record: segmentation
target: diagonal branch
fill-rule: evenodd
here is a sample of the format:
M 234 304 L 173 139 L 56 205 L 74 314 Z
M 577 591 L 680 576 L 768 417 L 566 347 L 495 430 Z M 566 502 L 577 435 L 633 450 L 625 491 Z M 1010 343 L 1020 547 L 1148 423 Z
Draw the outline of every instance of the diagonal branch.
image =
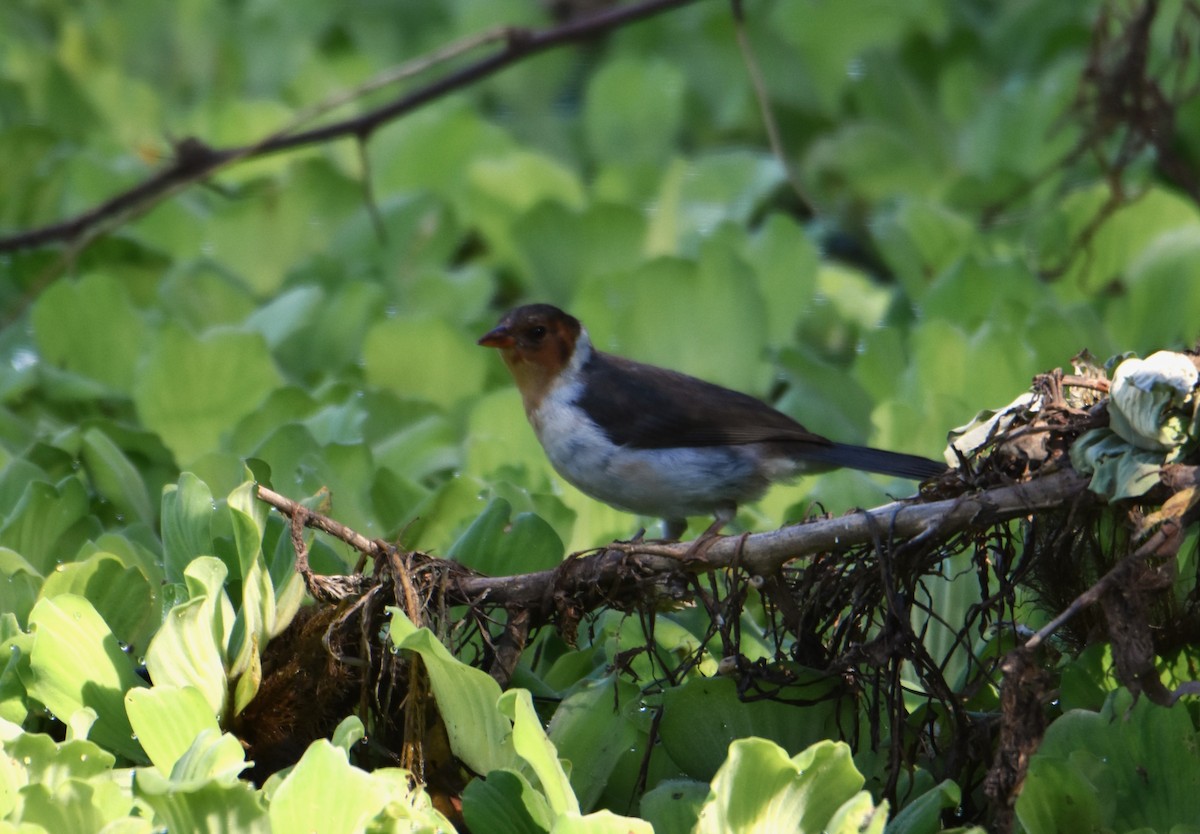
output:
M 788 561 L 823 552 L 844 550 L 888 537 L 895 539 L 918 539 L 929 535 L 944 538 L 973 526 L 981 527 L 1061 505 L 1086 493 L 1087 479 L 1068 469 L 1036 480 L 939 501 L 917 503 L 901 501 L 846 516 L 790 526 L 778 530 L 742 536 L 718 536 L 699 558 L 688 558 L 695 553 L 695 542 L 617 542 L 588 555 L 574 555 L 554 570 L 504 577 L 459 575 L 449 593 L 458 602 L 478 602 L 485 599 L 491 605 L 538 609 L 544 617 L 552 613 L 545 608 L 556 599 L 570 598 L 586 610 L 601 606 L 632 607 L 649 598 L 674 596 L 682 575 L 706 572 L 737 565 L 753 575 L 770 576 Z M 307 513 L 304 523 L 335 535 L 365 553 L 375 556 L 380 545 L 318 514 Z M 290 517 L 296 510 L 297 504 L 260 486 L 258 497 Z
M 526 59 L 559 46 L 579 42 L 693 2 L 697 0 L 645 0 L 541 30 L 507 28 L 502 46 L 496 52 L 460 67 L 369 112 L 304 131 L 285 131 L 244 147 L 212 148 L 198 140 L 185 140 L 176 147 L 177 156 L 170 165 L 97 206 L 68 219 L 0 238 L 0 253 L 14 252 L 60 242 L 73 243 L 104 224 L 144 212 L 162 199 L 214 173 L 227 164 L 350 137 L 365 140 L 380 126 Z
M 643 578 L 638 590 L 653 593 L 653 586 L 670 582 L 680 571 L 696 573 L 731 567 L 735 563 L 752 575 L 770 576 L 788 561 L 824 552 L 845 550 L 883 538 L 910 539 L 932 536 L 943 538 L 971 527 L 983 527 L 1061 505 L 1086 493 L 1088 479 L 1068 469 L 1039 479 L 946 500 L 924 503 L 898 502 L 836 518 L 826 519 L 746 536 L 721 536 L 705 550 L 703 558 L 687 558 L 695 549 L 695 542 L 664 543 L 648 542 L 614 543 L 596 554 L 570 559 L 556 570 L 510 577 L 466 577 L 459 580 L 458 589 L 468 600 L 486 597 L 493 604 L 536 605 L 551 593 L 562 593 L 579 598 L 584 606 L 614 603 L 611 588 L 624 586 L 634 574 Z

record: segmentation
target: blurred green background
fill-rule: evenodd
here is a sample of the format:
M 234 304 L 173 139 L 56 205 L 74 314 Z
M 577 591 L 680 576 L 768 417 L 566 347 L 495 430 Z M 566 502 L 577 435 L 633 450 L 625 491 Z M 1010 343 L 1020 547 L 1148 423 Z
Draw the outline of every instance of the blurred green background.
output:
M 632 534 L 641 522 L 582 497 L 550 472 L 498 357 L 473 343 L 508 306 L 533 299 L 558 303 L 585 321 L 600 347 L 755 393 L 832 438 L 938 457 L 948 429 L 1016 397 L 1036 373 L 1068 363 L 1083 347 L 1100 356 L 1192 344 L 1200 318 L 1200 220 L 1187 178 L 1200 143 L 1197 62 L 1177 48 L 1196 23 L 1184 2 L 1160 3 L 1141 77 L 1123 65 L 1138 3 L 764 0 L 746 3 L 746 38 L 762 76 L 787 158 L 773 155 L 727 4 L 703 1 L 525 62 L 382 128 L 361 149 L 346 140 L 234 165 L 66 254 L 53 247 L 0 254 L 0 540 L 44 571 L 108 532 L 154 549 L 160 488 L 190 469 L 222 496 L 241 481 L 245 458 L 265 462 L 276 490 L 297 498 L 330 488 L 334 516 L 364 533 L 445 554 L 494 497 L 547 522 L 535 534 L 574 550 Z M 435 4 L 360 2 L 11 2 L 0 8 L 0 237 L 83 212 L 151 174 L 186 136 L 219 147 L 248 145 L 287 125 L 296 112 L 443 45 L 502 24 L 544 27 L 572 9 L 524 0 L 464 0 Z M 799 517 L 817 502 L 835 513 L 912 491 L 911 484 L 843 472 L 776 489 L 739 522 L 759 530 Z M 387 87 L 325 117 L 333 120 L 376 105 L 406 88 Z M 1172 118 L 1158 123 L 1143 111 L 1155 84 Z M 409 89 L 482 53 L 469 53 L 407 83 Z

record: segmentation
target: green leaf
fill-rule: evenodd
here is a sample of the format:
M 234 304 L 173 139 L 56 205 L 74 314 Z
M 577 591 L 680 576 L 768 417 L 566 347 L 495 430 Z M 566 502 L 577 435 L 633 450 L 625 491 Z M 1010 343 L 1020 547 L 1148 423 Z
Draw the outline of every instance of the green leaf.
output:
M 941 829 L 941 815 L 943 810 L 957 808 L 961 801 L 961 791 L 957 784 L 950 780 L 945 780 L 936 786 L 910 802 L 897 814 L 887 826 L 886 830 L 887 834 L 937 834 Z
M 542 202 L 521 216 L 512 229 L 514 241 L 529 269 L 529 293 L 531 297 L 565 305 L 572 297 L 578 284 L 592 276 L 602 276 L 635 268 L 642 258 L 646 233 L 646 221 L 642 213 L 627 205 L 604 203 L 588 206 L 580 213 L 555 202 Z
M 1069 449 L 1072 465 L 1082 474 L 1091 475 L 1088 489 L 1110 500 L 1141 496 L 1160 482 L 1160 474 L 1165 461 L 1163 452 L 1136 448 L 1107 427 L 1090 430 L 1079 437 Z
M 449 408 L 482 388 L 487 362 L 493 358 L 474 344 L 474 340 L 459 330 L 438 319 L 419 317 L 390 319 L 373 325 L 367 333 L 363 353 L 367 382 L 405 397 L 426 400 L 444 408 Z
M 179 760 L 169 779 L 155 768 L 139 769 L 134 778 L 134 794 L 156 811 L 156 821 L 175 834 L 270 834 L 271 828 L 260 792 L 251 785 L 236 778 L 246 764 L 239 741 L 233 736 L 209 729 L 201 732 L 188 750 Z
M 349 755 L 354 745 L 366 738 L 366 730 L 361 719 L 356 716 L 352 715 L 342 720 L 335 729 L 331 737 L 331 742 Z
M 274 622 L 268 634 L 269 638 L 274 638 L 284 631 L 291 623 L 307 597 L 307 589 L 303 578 L 298 572 L 292 572 L 284 582 L 282 586 L 276 593 Z
M 452 750 L 471 769 L 480 774 L 517 764 L 510 722 L 496 705 L 502 691 L 495 680 L 484 672 L 469 666 L 455 659 L 428 629 L 415 627 L 399 608 L 388 608 L 391 615 L 390 638 L 395 649 L 419 653 L 429 675 L 431 688 L 447 730 Z
M 233 531 L 235 548 L 238 555 L 238 565 L 240 569 L 234 575 L 244 580 L 262 554 L 262 542 L 266 527 L 270 506 L 257 498 L 257 486 L 252 477 L 251 472 L 246 471 L 247 480 L 227 496 L 226 506 Z
M 1095 222 L 1110 193 L 1108 184 L 1094 181 L 1071 192 L 1054 206 L 1059 222 L 1045 224 L 1034 248 L 1040 258 L 1042 269 L 1067 269 L 1059 281 L 1060 292 L 1095 294 L 1119 276 L 1129 276 L 1136 260 L 1139 288 L 1127 302 L 1109 309 L 1114 331 L 1124 349 L 1144 350 L 1162 347 L 1167 334 L 1157 326 L 1151 331 L 1141 331 L 1137 326 L 1147 309 L 1153 308 L 1171 324 L 1178 323 L 1173 305 L 1163 305 L 1161 292 L 1174 264 L 1190 271 L 1187 252 L 1192 249 L 1200 228 L 1200 213 L 1192 201 L 1159 185 L 1149 185 L 1140 197 L 1121 206 L 1096 229 L 1087 242 L 1086 258 L 1071 252 L 1081 234 Z M 1179 311 L 1185 313 L 1192 305 L 1195 283 L 1187 280 L 1170 283 L 1170 298 L 1180 294 L 1187 301 Z
M 193 686 L 202 692 L 211 711 L 221 720 L 225 715 L 226 701 L 229 694 L 225 658 L 233 617 L 230 604 L 222 588 L 226 570 L 224 564 L 214 557 L 200 557 L 189 566 L 186 576 L 189 586 L 189 600 L 171 609 L 146 651 L 145 664 L 155 685 Z
M 968 253 L 976 232 L 970 220 L 938 202 L 916 199 L 903 199 L 894 209 L 885 212 L 872 226 L 873 235 L 889 265 L 901 280 L 908 295 L 915 300 L 922 300 L 928 285 Z M 994 292 L 1008 290 L 1011 284 L 1001 281 L 974 281 L 975 292 L 987 296 Z M 1028 289 L 1023 281 L 1019 286 Z
M 223 647 L 227 646 L 234 618 L 233 606 L 224 592 L 225 584 L 228 577 L 228 570 L 224 562 L 214 557 L 200 557 L 193 560 L 184 571 L 184 585 L 187 599 L 194 599 L 202 597 L 215 601 L 212 619 L 214 640 Z
M 130 803 L 121 794 L 119 786 L 113 781 L 98 781 L 88 782 L 68 780 L 53 788 L 43 784 L 30 784 L 22 789 L 21 828 L 15 830 L 24 834 L 26 824 L 40 826 L 43 830 L 57 834 L 86 834 L 102 830 L 111 821 L 130 812 Z
M 28 678 L 30 649 L 33 643 L 33 635 L 24 632 L 12 612 L 2 612 L 0 616 L 0 633 L 5 636 L 0 642 L 0 654 L 6 658 L 0 670 L 0 721 L 7 721 L 20 727 L 28 717 L 31 707 L 24 680 Z
M 98 714 L 91 733 L 92 739 L 104 747 L 135 761 L 144 760 L 144 754 L 133 733 L 124 708 L 124 693 L 147 684 L 135 673 L 132 660 L 123 652 L 107 625 L 86 598 L 66 594 L 50 599 L 41 599 L 28 617 L 35 636 L 30 654 L 31 679 L 27 683 L 28 693 L 42 702 L 61 720 L 67 721 L 79 708 L 90 707 Z
M 741 257 L 752 267 L 761 297 L 770 301 L 766 305 L 767 323 L 765 337 L 767 345 L 790 344 L 794 340 L 797 328 L 803 318 L 812 308 L 812 299 L 816 291 L 819 253 L 811 237 L 791 218 L 772 214 L 741 247 Z
M 844 804 L 855 798 L 865 781 L 853 766 L 849 747 L 842 742 L 821 741 L 789 759 L 783 748 L 765 739 L 746 738 L 734 741 L 729 748 L 729 756 L 713 779 L 710 797 L 701 811 L 696 833 L 736 831 L 745 834 L 791 831 L 801 834 L 822 834 Z
M 374 473 L 374 465 L 369 448 L 361 443 L 345 444 L 333 443 L 322 446 L 303 425 L 292 423 L 281 426 L 253 451 L 255 457 L 269 461 L 278 481 L 289 479 L 298 494 L 315 494 L 323 489 L 331 494 L 338 509 L 338 520 L 359 530 L 368 530 L 376 523 L 367 506 L 366 495 Z
M 292 336 L 311 321 L 325 300 L 323 292 L 317 287 L 298 287 L 281 293 L 246 318 L 244 325 L 247 329 L 259 332 L 272 350 L 276 349 L 287 339 Z
M 1102 709 L 1107 698 L 1119 686 L 1115 679 L 1111 644 L 1095 642 L 1065 664 L 1062 670 L 1060 687 L 1061 697 L 1061 708 L 1064 713 L 1077 709 L 1084 709 L 1095 712 Z
M 76 478 L 67 478 L 57 486 L 41 481 L 34 481 L 27 484 L 18 503 L 8 517 L 0 533 L 0 540 L 8 547 L 20 554 L 43 576 L 48 575 L 57 563 L 65 561 L 76 552 L 77 545 L 70 542 L 73 527 L 88 516 L 88 501 L 86 490 Z
M 102 431 L 94 426 L 83 431 L 81 456 L 96 492 L 111 503 L 121 515 L 148 525 L 153 525 L 155 521 L 154 512 L 143 476 L 119 447 Z
M 311 331 L 307 331 L 294 340 L 298 345 L 294 355 L 285 355 L 287 367 L 309 372 L 331 368 L 341 368 L 356 362 L 360 355 L 364 335 L 370 322 L 377 318 L 386 301 L 385 293 L 379 285 L 362 282 L 355 282 L 338 288 L 319 310 Z
M 847 380 L 844 366 L 825 360 L 814 351 L 800 345 L 782 350 L 777 359 L 778 372 L 789 383 L 786 392 L 774 403 L 778 409 L 792 416 L 814 432 L 831 436 L 842 442 L 867 442 L 870 430 L 871 396 L 851 380 Z
M 166 580 L 173 583 L 182 581 L 185 568 L 198 556 L 212 555 L 212 517 L 214 506 L 212 494 L 205 483 L 189 472 L 182 472 L 176 485 L 169 485 L 164 489 L 162 499 L 162 532 Z
M 230 436 L 232 448 L 244 449 L 252 448 L 261 443 L 282 425 L 307 418 L 315 414 L 320 408 L 320 403 L 307 391 L 295 386 L 286 385 L 272 390 L 260 407 L 240 421 Z M 273 460 L 269 462 L 254 457 L 273 471 L 277 468 Z
M 710 790 L 707 783 L 684 780 L 667 780 L 660 783 L 642 796 L 640 803 L 640 815 L 653 825 L 656 834 L 691 834 Z
M 493 222 L 503 222 L 506 227 L 508 216 L 527 210 L 544 201 L 557 201 L 570 208 L 581 209 L 585 203 L 583 187 L 576 172 L 546 155 L 524 150 L 514 151 L 476 159 L 467 168 L 467 176 L 481 221 L 486 226 Z
M 487 154 L 505 152 L 515 145 L 503 129 L 487 121 L 465 99 L 442 101 L 398 122 L 394 129 L 381 133 L 378 142 L 372 142 L 368 149 L 381 188 L 397 193 L 416 192 L 428 189 L 447 195 L 460 194 L 469 167 L 473 161 Z
M 587 682 L 560 703 L 551 720 L 547 732 L 560 757 L 570 763 L 570 783 L 582 809 L 592 808 L 608 783 L 613 770 L 624 753 L 646 739 L 631 719 L 642 707 L 638 686 L 609 674 L 599 681 Z
M 922 300 L 922 314 L 933 318 L 957 322 L 961 326 L 974 330 L 988 322 L 1008 319 L 1023 321 L 1030 315 L 1030 311 L 1043 304 L 1056 308 L 1062 305 L 1037 278 L 1022 264 L 975 257 L 965 257 L 938 274 L 930 284 Z
M 514 689 L 503 692 L 498 702 L 499 710 L 513 721 L 511 743 L 517 755 L 521 757 L 536 776 L 553 815 L 557 818 L 565 814 L 579 815 L 580 808 L 556 751 L 549 739 L 533 707 L 531 694 L 526 690 Z
M 14 735 L 3 742 L 5 754 L 12 757 L 11 766 L 19 763 L 24 772 L 17 777 L 23 781 L 43 783 L 52 789 L 71 780 L 88 780 L 109 775 L 115 762 L 115 756 L 91 741 L 82 740 L 56 741 L 46 734 L 16 731 Z
M 28 615 L 38 597 L 43 582 L 42 578 L 33 566 L 19 554 L 5 547 L 0 547 L 0 572 L 7 580 L 0 584 L 0 610 L 14 616 L 19 624 L 27 623 Z
M 688 775 L 701 780 L 710 779 L 726 759 L 728 746 L 737 739 L 757 735 L 781 744 L 785 750 L 799 751 L 836 732 L 835 723 L 837 712 L 836 699 L 830 698 L 835 682 L 822 679 L 814 673 L 810 683 L 792 686 L 780 697 L 818 702 L 802 708 L 772 700 L 740 701 L 735 680 L 721 677 L 688 679 L 683 685 L 666 690 L 663 695 L 663 712 L 659 727 L 660 738 L 669 755 Z M 695 732 L 699 725 L 709 729 L 703 733 Z
M 1112 693 L 1100 713 L 1074 709 L 1051 723 L 1037 753 L 1030 759 L 1030 771 L 1016 806 L 1017 817 L 1028 834 L 1090 830 L 1128 831 L 1143 828 L 1166 832 L 1181 821 L 1200 821 L 1200 771 L 1193 765 L 1200 738 L 1186 710 L 1161 708 L 1143 697 L 1135 704 L 1127 690 Z
M 396 475 L 413 482 L 441 471 L 451 470 L 461 466 L 462 440 L 461 431 L 442 415 L 433 414 L 404 425 L 399 425 L 390 436 L 373 445 L 374 458 L 380 468 L 387 467 Z
M 472 161 L 468 166 L 466 187 L 460 200 L 462 210 L 472 215 L 483 238 L 497 261 L 521 269 L 519 252 L 512 232 L 514 225 L 522 215 L 542 202 L 557 202 L 573 210 L 581 210 L 585 204 L 585 194 L 579 171 L 563 164 L 550 155 L 529 150 L 515 150 L 499 154 L 490 154 Z
M 162 773 L 169 774 L 179 760 L 204 730 L 220 731 L 217 720 L 203 692 L 192 686 L 182 687 L 160 684 L 150 688 L 131 689 L 125 696 L 125 707 L 134 732 L 153 765 Z
M 48 598 L 69 594 L 86 597 L 107 624 L 119 641 L 126 645 L 141 646 L 158 623 L 155 596 L 149 582 L 138 567 L 125 567 L 115 555 L 104 553 L 95 553 L 85 559 L 61 565 L 46 578 L 41 590 L 41 597 Z
M 249 765 L 245 760 L 245 751 L 237 737 L 229 733 L 225 733 L 209 728 L 200 732 L 172 769 L 170 779 L 175 786 L 190 787 L 214 781 L 227 784 L 238 782 L 239 774 Z
M 245 668 L 230 673 L 237 674 L 237 679 L 233 699 L 233 712 L 235 716 L 240 714 L 253 699 L 258 692 L 261 685 L 263 674 L 261 656 L 258 639 L 254 635 L 248 643 L 249 648 L 246 654 Z
M 148 334 L 142 313 L 134 307 L 122 282 L 106 274 L 90 274 L 76 282 L 56 281 L 39 297 L 32 311 L 32 320 L 37 345 L 48 361 L 77 374 L 99 381 L 117 392 L 129 394 L 135 381 L 137 364 L 145 353 Z
M 822 834 L 884 834 L 888 816 L 888 803 L 885 801 L 876 806 L 871 796 L 867 791 L 861 791 L 841 806 L 822 830 Z
M 196 332 L 203 332 L 209 328 L 221 325 L 238 325 L 255 309 L 255 300 L 247 288 L 210 260 L 187 264 L 160 278 L 158 290 L 164 307 L 172 311 L 173 318 Z M 160 210 L 141 220 L 140 224 L 158 226 L 151 231 L 159 242 L 167 238 L 192 237 L 196 228 L 194 219 L 189 212 L 179 209 L 178 204 L 169 201 L 159 206 Z M 183 246 L 203 245 L 200 241 L 178 241 Z M 152 224 L 152 218 L 162 218 L 160 223 Z
M 289 187 L 246 188 L 237 200 L 226 201 L 207 219 L 205 243 L 237 277 L 263 298 L 279 291 L 289 271 L 301 256 L 322 252 L 329 240 L 329 230 L 350 215 L 360 196 L 351 182 L 326 161 L 311 157 L 306 163 L 271 159 L 259 160 L 250 166 L 238 165 L 223 172 L 222 178 L 245 179 L 262 175 L 262 167 L 289 166 Z M 240 143 L 278 129 L 292 118 L 281 101 L 234 99 L 216 110 L 219 119 L 231 128 L 227 142 Z M 206 139 L 218 144 L 223 141 L 211 127 L 203 131 Z M 313 214 L 323 217 L 325 222 L 313 223 Z M 260 123 L 260 133 L 251 125 Z
M 950 15 L 942 6 L 910 2 L 873 4 L 869 8 L 851 5 L 826 8 L 812 1 L 798 4 L 773 7 L 767 28 L 785 42 L 788 54 L 798 61 L 792 81 L 805 95 L 805 103 L 824 114 L 840 113 L 836 105 L 848 86 L 855 83 L 856 77 L 848 71 L 858 57 L 904 40 L 905 34 L 915 30 L 935 39 L 949 27 Z
M 477 399 L 474 403 L 468 422 L 466 437 L 466 470 L 477 477 L 487 477 L 505 466 L 524 465 L 531 473 L 550 472 L 550 466 L 525 416 L 519 393 L 514 385 L 507 384 L 501 388 Z M 532 486 L 539 482 L 532 473 L 525 479 Z M 483 507 L 476 506 L 471 513 L 472 517 L 478 515 Z
M 230 494 L 227 507 L 233 533 L 242 591 L 242 603 L 235 619 L 228 643 L 230 657 L 229 676 L 238 679 L 235 707 L 235 714 L 240 712 L 257 691 L 261 673 L 260 653 L 272 635 L 281 631 L 286 625 L 277 622 L 276 594 L 262 550 L 262 542 L 267 521 L 267 504 L 256 500 L 256 485 L 248 480 Z
M 492 771 L 483 779 L 472 780 L 463 791 L 462 798 L 464 819 L 473 831 L 488 831 L 497 834 L 543 834 L 550 831 L 552 817 L 549 806 L 544 796 L 536 790 L 522 774 L 513 770 L 500 769 Z
M 1034 756 L 1026 774 L 1026 785 L 1037 785 L 1026 799 L 1024 789 L 1018 800 L 1018 817 L 1024 830 L 1030 834 L 1066 834 L 1079 831 L 1102 831 L 1108 828 L 1102 821 L 1111 815 L 1111 796 L 1103 797 L 1079 768 L 1066 761 Z
M 276 616 L 275 593 L 264 561 L 260 555 L 242 585 L 243 596 L 242 604 L 235 617 L 227 645 L 230 659 L 229 674 L 231 678 L 237 677 L 252 665 L 258 663 L 257 657 L 274 631 Z
M 615 274 L 584 284 L 573 306 L 573 313 L 585 322 L 597 347 L 642 361 L 678 370 L 752 394 L 765 386 L 771 369 L 761 360 L 765 345 L 766 309 L 749 267 L 737 257 L 733 239 L 724 239 L 705 247 L 700 263 L 665 257 L 644 263 L 631 272 Z M 698 299 L 685 315 L 663 315 L 678 305 L 680 297 Z M 701 341 L 706 349 L 696 349 Z
M 589 149 L 596 158 L 607 163 L 662 164 L 674 153 L 682 117 L 685 86 L 684 78 L 676 66 L 658 57 L 644 59 L 621 55 L 610 60 L 591 76 L 585 99 L 583 127 Z
M 564 545 L 552 527 L 534 513 L 520 513 L 510 522 L 511 505 L 503 499 L 496 498 L 449 549 L 447 556 L 483 574 L 492 576 L 520 574 L 552 569 L 562 562 Z
M 902 195 L 928 199 L 936 198 L 940 180 L 937 167 L 942 161 L 928 154 L 915 154 L 909 145 L 910 135 L 888 123 L 856 121 L 848 123 L 813 144 L 801 165 L 810 181 L 825 182 L 847 181 L 853 184 L 854 197 L 875 204 Z
M 1193 335 L 1192 324 L 1200 313 L 1200 270 L 1197 266 L 1197 259 L 1200 254 L 1200 226 L 1192 225 L 1162 236 L 1152 244 L 1147 246 L 1129 266 L 1126 282 L 1128 288 L 1124 303 L 1106 309 L 1106 320 L 1121 348 L 1147 353 L 1161 347 L 1190 345 Z M 1148 330 L 1143 324 L 1149 320 L 1154 320 L 1154 327 Z
M 617 815 L 606 809 L 582 817 L 572 814 L 565 814 L 556 818 L 551 829 L 551 834 L 655 834 L 653 827 L 642 820 Z
M 160 333 L 134 385 L 134 400 L 139 417 L 147 427 L 157 432 L 181 466 L 186 466 L 207 453 L 221 450 L 223 436 L 243 417 L 251 413 L 282 380 L 261 336 L 227 329 L 215 329 L 198 338 L 177 326 L 167 326 Z
M 268 808 L 273 831 L 307 831 L 319 819 L 321 832 L 353 834 L 363 830 L 367 822 L 381 810 L 388 799 L 388 791 L 366 772 L 350 765 L 345 751 L 321 738 L 310 745 L 298 763 L 275 790 Z

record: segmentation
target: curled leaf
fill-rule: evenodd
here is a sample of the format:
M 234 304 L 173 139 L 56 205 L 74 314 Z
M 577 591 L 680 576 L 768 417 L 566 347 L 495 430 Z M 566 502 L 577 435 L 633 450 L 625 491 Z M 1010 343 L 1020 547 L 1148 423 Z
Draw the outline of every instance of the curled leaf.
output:
M 1131 444 L 1142 449 L 1161 451 L 1175 450 L 1189 440 L 1196 413 L 1197 400 L 1194 393 L 1200 374 L 1190 357 L 1180 353 L 1159 351 L 1144 359 L 1129 358 L 1118 366 L 1113 376 L 1109 411 L 1112 430 Z

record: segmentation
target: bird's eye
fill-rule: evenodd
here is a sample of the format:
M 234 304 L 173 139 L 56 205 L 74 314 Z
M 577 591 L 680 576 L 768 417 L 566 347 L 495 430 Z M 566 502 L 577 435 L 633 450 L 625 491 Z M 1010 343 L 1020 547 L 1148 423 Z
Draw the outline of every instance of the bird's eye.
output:
M 547 335 L 547 328 L 541 325 L 532 327 L 529 331 L 530 338 L 535 341 L 539 341 Z

